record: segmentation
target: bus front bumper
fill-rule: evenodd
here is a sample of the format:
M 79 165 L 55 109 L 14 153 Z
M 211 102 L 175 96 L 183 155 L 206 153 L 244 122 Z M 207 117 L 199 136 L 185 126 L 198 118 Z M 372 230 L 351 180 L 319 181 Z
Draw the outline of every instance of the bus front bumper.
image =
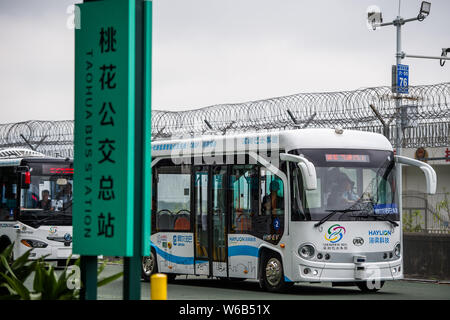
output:
M 56 247 L 49 246 L 45 248 L 33 248 L 30 254 L 29 259 L 34 260 L 38 259 L 45 256 L 45 260 L 65 260 L 71 257 L 71 259 L 77 259 L 80 255 L 72 255 L 72 246 Z M 18 258 L 20 256 L 30 249 L 22 244 L 20 244 L 19 251 L 16 253 Z
M 349 263 L 324 263 L 308 261 L 303 260 L 301 263 L 297 264 L 297 275 L 291 280 L 298 281 L 321 282 L 345 282 L 354 281 L 377 280 L 382 280 L 380 281 L 403 279 L 402 259 L 399 259 L 394 261 L 386 262 Z

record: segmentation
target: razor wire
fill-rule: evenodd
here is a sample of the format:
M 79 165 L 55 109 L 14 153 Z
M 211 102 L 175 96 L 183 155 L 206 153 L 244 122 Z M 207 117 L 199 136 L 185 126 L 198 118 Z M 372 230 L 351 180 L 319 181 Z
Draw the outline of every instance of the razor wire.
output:
M 5 124 L 0 124 L 0 148 L 28 148 L 45 154 L 49 156 L 56 157 L 73 158 L 74 123 L 72 120 L 54 121 L 41 121 L 33 120 L 21 122 Z
M 405 122 L 403 128 L 404 136 L 403 147 L 426 146 L 439 146 L 448 144 L 449 122 L 450 83 L 443 83 L 434 85 L 410 87 L 409 94 L 400 96 L 401 110 L 397 110 L 396 103 L 397 95 L 391 92 L 391 87 L 382 87 L 368 88 L 351 91 L 312 93 L 304 93 L 281 97 L 236 104 L 222 104 L 195 110 L 172 112 L 157 111 L 152 118 L 152 134 L 154 138 L 172 138 L 178 136 L 210 134 L 221 134 L 247 131 L 300 128 L 306 127 L 311 128 L 340 127 L 344 128 L 377 132 L 388 132 L 390 141 L 394 142 L 397 112 L 411 111 L 402 115 Z M 383 126 L 374 109 L 386 124 L 386 131 Z
M 448 146 L 450 133 L 450 82 L 430 85 L 410 86 L 408 95 L 399 95 L 392 93 L 392 88 L 386 86 L 360 89 L 352 91 L 309 93 L 303 93 L 241 103 L 215 105 L 193 110 L 181 111 L 170 111 L 152 110 L 152 140 L 170 139 L 206 135 L 220 135 L 259 131 L 284 130 L 299 128 L 342 128 L 382 133 L 395 145 L 397 120 L 401 117 L 403 135 L 402 146 L 407 148 Z M 62 121 L 29 121 L 6 124 L 0 124 L 0 148 L 25 147 L 53 156 L 62 157 L 73 157 L 74 122 L 70 120 Z M 400 108 L 397 108 L 396 99 L 399 99 Z

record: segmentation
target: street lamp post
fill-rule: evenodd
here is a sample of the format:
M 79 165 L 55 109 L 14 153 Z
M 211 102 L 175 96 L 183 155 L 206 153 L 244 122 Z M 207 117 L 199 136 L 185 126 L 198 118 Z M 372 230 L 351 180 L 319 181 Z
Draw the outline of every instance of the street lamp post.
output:
M 396 27 L 396 69 L 397 71 L 401 61 L 404 57 L 404 53 L 402 52 L 401 39 L 401 28 L 406 22 L 417 21 L 415 20 L 422 21 L 429 13 L 430 5 L 428 2 L 422 2 L 421 11 L 417 17 L 408 19 L 403 19 L 400 15 L 400 0 L 399 1 L 399 11 L 397 17 L 392 22 L 382 23 L 382 14 L 379 12 L 376 20 L 372 20 L 371 23 L 374 30 L 379 27 L 392 25 Z M 401 111 L 401 93 L 399 93 L 397 84 L 394 85 L 396 114 L 396 136 L 395 141 L 396 155 L 402 156 L 402 139 L 403 141 L 402 120 L 403 114 Z M 396 172 L 397 187 L 398 193 L 398 201 L 399 209 L 402 210 L 402 166 L 400 163 Z M 425 5 L 426 12 L 422 12 L 422 9 Z
M 396 118 L 396 154 L 400 156 L 402 155 L 402 142 L 403 138 L 402 121 L 401 103 L 401 93 L 397 92 L 395 101 L 397 117 Z M 401 62 L 402 58 L 401 51 L 402 53 L 401 42 L 401 26 L 405 23 L 401 17 L 400 18 L 400 11 L 399 14 L 393 23 L 396 28 L 396 70 L 398 70 L 398 67 Z M 400 210 L 402 210 L 402 166 L 400 163 L 397 172 L 396 170 L 396 175 L 398 195 L 398 201 Z M 395 86 L 395 91 L 399 91 L 397 89 L 397 83 Z
M 415 21 L 423 21 L 430 13 L 431 3 L 427 1 L 422 1 L 419 13 L 415 18 L 403 19 L 400 15 L 400 10 L 401 0 L 399 0 L 398 16 L 391 22 L 383 23 L 382 14 L 378 7 L 373 6 L 369 7 L 368 14 L 368 24 L 375 30 L 380 27 L 392 25 L 396 27 L 396 70 L 398 70 L 402 60 L 406 57 L 413 58 L 436 59 L 440 59 L 440 65 L 444 66 L 446 60 L 450 60 L 450 57 L 446 54 L 450 52 L 450 48 L 443 48 L 442 51 L 441 56 L 424 56 L 407 54 L 402 51 L 401 42 L 401 28 L 405 23 Z M 401 101 L 402 97 L 401 90 L 399 90 L 398 77 L 395 77 L 395 86 L 393 82 L 393 91 L 395 94 L 396 120 L 396 137 L 395 141 L 396 153 L 399 157 L 402 153 L 403 130 L 402 125 L 405 115 L 402 111 Z M 398 195 L 398 203 L 400 214 L 402 211 L 402 165 L 398 164 L 398 170 L 396 171 L 396 175 Z M 376 110 L 374 107 L 372 109 Z
M 399 0 L 399 8 L 397 17 L 391 22 L 383 23 L 382 14 L 377 7 L 377 10 L 372 10 L 368 12 L 368 22 L 374 31 L 375 30 L 380 27 L 388 26 L 392 25 L 396 27 L 396 70 L 398 70 L 402 59 L 407 58 L 437 59 L 440 60 L 440 65 L 444 66 L 446 60 L 450 60 L 450 57 L 446 54 L 450 52 L 450 48 L 443 48 L 442 51 L 441 56 L 428 56 L 407 54 L 402 51 L 401 40 L 401 28 L 405 23 L 415 21 L 423 21 L 430 13 L 431 3 L 427 1 L 422 1 L 419 13 L 416 17 L 405 19 L 400 16 L 400 8 L 401 0 Z M 402 152 L 403 129 L 402 126 L 404 114 L 401 109 L 402 108 L 401 103 L 402 95 L 399 91 L 399 87 L 397 83 L 393 87 L 395 95 L 395 104 L 397 117 L 396 118 L 396 136 L 395 140 L 396 154 L 401 156 Z M 399 208 L 402 209 L 402 170 L 400 165 L 397 171 L 397 178 L 399 198 Z

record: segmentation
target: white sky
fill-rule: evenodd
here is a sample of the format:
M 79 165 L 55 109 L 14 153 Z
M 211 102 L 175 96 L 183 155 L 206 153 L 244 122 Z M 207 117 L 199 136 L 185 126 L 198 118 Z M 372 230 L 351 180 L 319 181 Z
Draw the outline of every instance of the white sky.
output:
M 395 63 L 395 28 L 391 26 L 372 31 L 366 27 L 366 10 L 369 5 L 377 5 L 382 9 L 384 21 L 392 21 L 397 14 L 399 0 L 158 0 L 154 0 L 153 49 L 153 108 L 160 110 L 183 110 L 224 103 L 235 103 L 303 92 L 316 92 L 350 90 L 372 86 L 391 85 L 391 65 Z M 29 120 L 60 120 L 73 119 L 74 107 L 74 31 L 67 28 L 68 6 L 82 1 L 66 0 L 0 0 L 0 124 Z M 440 55 L 442 47 L 450 47 L 450 0 L 432 0 L 431 13 L 425 21 L 408 23 L 403 27 L 402 42 L 404 51 L 411 54 Z M 450 82 L 450 61 L 442 68 L 437 60 L 404 59 L 403 63 L 410 65 L 410 85 Z M 417 16 L 421 0 L 402 0 L 401 15 L 406 18 Z

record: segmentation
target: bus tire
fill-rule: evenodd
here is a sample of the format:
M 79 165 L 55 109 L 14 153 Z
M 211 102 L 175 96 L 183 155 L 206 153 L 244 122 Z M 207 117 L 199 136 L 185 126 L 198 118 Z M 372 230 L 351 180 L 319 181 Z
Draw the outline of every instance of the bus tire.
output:
M 261 277 L 262 277 L 261 281 L 264 289 L 270 292 L 282 292 L 286 290 L 289 286 L 289 284 L 285 282 L 284 277 L 283 266 L 281 257 L 277 254 L 273 253 L 267 253 L 263 255 L 262 260 Z
M 141 276 L 144 281 L 149 282 L 150 280 L 151 275 L 158 272 L 157 268 L 157 264 L 156 255 L 153 249 L 152 248 L 150 255 L 151 256 L 142 257 L 141 268 Z
M 383 286 L 385 281 L 381 281 L 379 282 L 379 286 L 377 286 L 375 280 L 371 281 L 371 285 L 369 287 L 368 283 L 369 279 L 368 281 L 364 281 L 356 282 L 356 286 L 364 293 L 374 293 L 380 290 Z

